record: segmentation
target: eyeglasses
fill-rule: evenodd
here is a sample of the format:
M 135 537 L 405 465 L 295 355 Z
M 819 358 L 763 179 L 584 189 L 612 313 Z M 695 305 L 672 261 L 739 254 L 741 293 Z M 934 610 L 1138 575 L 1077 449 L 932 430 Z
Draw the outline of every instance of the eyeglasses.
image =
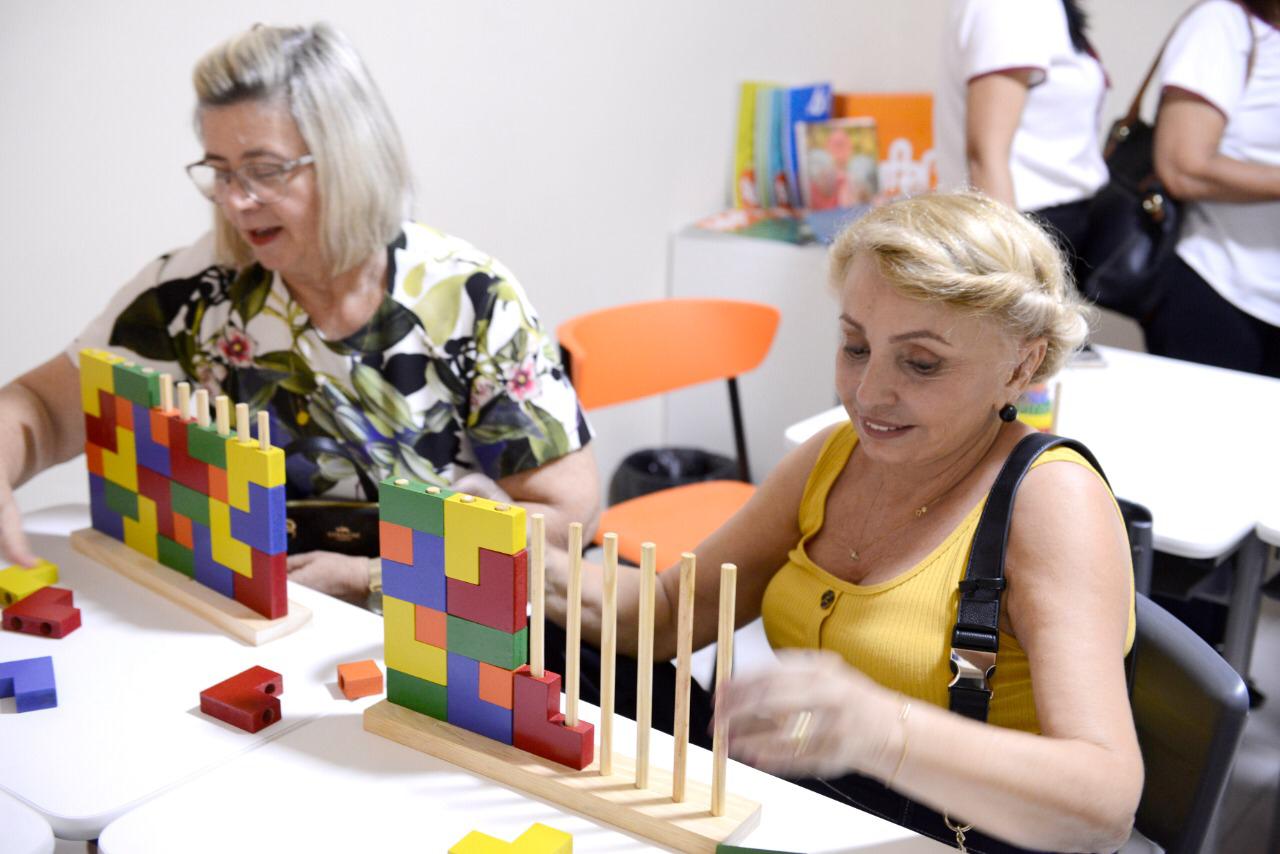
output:
M 200 193 L 210 200 L 217 202 L 228 190 L 233 178 L 248 197 L 260 204 L 269 204 L 279 201 L 285 194 L 286 186 L 297 170 L 314 162 L 314 157 L 308 154 L 295 159 L 281 162 L 269 161 L 255 161 L 247 163 L 234 170 L 220 168 L 204 161 L 193 163 L 186 167 L 186 171 Z

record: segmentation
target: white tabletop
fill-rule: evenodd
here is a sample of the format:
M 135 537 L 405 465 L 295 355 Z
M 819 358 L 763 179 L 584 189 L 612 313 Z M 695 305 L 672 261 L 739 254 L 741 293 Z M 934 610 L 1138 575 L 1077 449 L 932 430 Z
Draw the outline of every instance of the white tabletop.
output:
M 288 595 L 313 610 L 313 619 L 298 632 L 256 648 L 244 645 L 168 601 L 72 550 L 64 533 L 88 522 L 84 508 L 75 513 L 32 514 L 27 530 L 57 530 L 59 534 L 34 534 L 31 544 L 38 554 L 60 565 L 60 586 L 73 589 L 75 606 L 81 609 L 82 627 L 60 640 L 10 632 L 0 633 L 0 661 L 52 655 L 57 685 L 57 708 L 16 714 L 12 699 L 0 700 L 0 741 L 4 746 L 0 787 L 38 810 L 62 839 L 90 839 L 130 807 L 321 715 L 365 707 L 375 697 L 349 704 L 336 687 L 337 663 L 382 657 L 382 621 L 376 615 L 291 583 Z M 199 712 L 199 692 L 253 665 L 261 665 L 283 674 L 282 720 L 252 735 Z
M 49 854 L 55 850 L 55 842 L 52 830 L 49 825 L 38 813 L 4 792 L 0 792 L 0 850 L 9 854 Z
M 1280 457 L 1275 438 L 1280 418 L 1280 380 L 1108 347 L 1098 347 L 1106 365 L 1069 367 L 1055 380 L 1062 384 L 1057 433 L 1083 441 L 1098 457 L 1117 495 L 1144 505 L 1152 512 L 1155 547 L 1161 551 L 1190 558 L 1216 558 L 1230 553 L 1254 528 L 1267 507 L 1276 508 L 1275 484 L 1280 481 Z M 836 407 L 790 426 L 785 435 L 792 448 L 819 430 L 846 417 L 842 408 Z M 1280 531 L 1280 513 L 1273 513 L 1276 534 Z
M 98 841 L 103 854 L 250 852 L 295 851 L 443 851 L 474 829 L 510 841 L 537 821 L 572 834 L 575 852 L 642 852 L 664 850 L 613 828 L 524 795 L 362 729 L 361 717 L 354 712 L 327 716 L 288 733 L 266 745 L 154 799 L 110 823 Z M 731 761 L 728 791 L 763 803 L 760 824 L 739 845 L 809 852 L 880 852 L 938 854 L 947 849 L 905 829 Z M 694 746 L 690 751 L 690 779 L 710 780 L 710 753 Z M 671 738 L 656 731 L 652 735 L 652 761 L 670 767 Z M 619 718 L 615 745 L 634 745 L 634 723 Z M 595 720 L 596 710 L 583 704 L 583 719 Z M 234 816 L 230 821 L 210 821 L 209 815 Z

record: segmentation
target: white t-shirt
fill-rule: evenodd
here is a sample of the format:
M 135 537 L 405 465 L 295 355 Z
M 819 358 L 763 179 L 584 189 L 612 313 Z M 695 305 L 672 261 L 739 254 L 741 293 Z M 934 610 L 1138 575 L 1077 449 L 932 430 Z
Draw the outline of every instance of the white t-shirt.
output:
M 1251 16 L 1247 20 L 1241 6 L 1226 0 L 1207 0 L 1188 15 L 1172 37 L 1160 62 L 1160 86 L 1176 86 L 1206 99 L 1228 118 L 1218 150 L 1228 157 L 1280 167 L 1280 31 Z M 1280 201 L 1253 203 L 1202 201 L 1186 204 L 1183 233 L 1177 249 L 1179 256 L 1225 299 L 1242 310 L 1270 324 L 1280 326 Z M 1246 71 L 1251 43 L 1255 45 L 1253 67 L 1246 86 Z M 1252 24 L 1254 41 L 1250 36 L 1246 21 Z
M 1089 198 L 1107 181 L 1107 170 L 1101 155 L 1100 112 L 1107 85 L 1106 73 L 1093 55 L 1077 52 L 1071 43 L 1062 0 L 951 0 L 941 54 L 942 66 L 934 110 L 939 189 L 956 189 L 969 183 L 965 146 L 965 107 L 968 82 L 977 77 L 1001 70 L 1033 69 L 1032 85 L 1011 147 L 1010 164 L 1017 208 L 1034 210 Z

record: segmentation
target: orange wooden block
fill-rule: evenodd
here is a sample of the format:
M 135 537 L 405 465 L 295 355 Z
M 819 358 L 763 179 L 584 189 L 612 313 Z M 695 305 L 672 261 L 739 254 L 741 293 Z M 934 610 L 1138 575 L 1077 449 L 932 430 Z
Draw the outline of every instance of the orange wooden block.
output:
M 208 474 L 209 496 L 223 503 L 228 503 L 228 490 L 227 471 L 214 465 L 208 465 Z
M 121 396 L 115 396 L 116 418 L 116 423 L 118 427 L 122 427 L 132 432 L 134 429 L 132 402 L 126 398 Z
M 337 665 L 338 681 L 339 687 L 348 700 L 352 700 L 381 693 L 383 689 L 383 674 L 372 659 L 357 662 L 345 663 Z
M 380 521 L 379 541 L 381 557 L 410 566 L 414 565 L 413 554 L 413 530 L 408 527 L 385 521 Z
M 158 408 L 150 409 L 149 415 L 150 421 L 150 433 L 153 442 L 165 447 L 169 447 L 169 419 L 166 413 L 162 410 Z
M 174 537 L 174 541 L 188 549 L 194 549 L 193 540 L 192 523 L 189 518 L 174 512 L 172 516 L 173 521 Z
M 513 672 L 481 661 L 479 665 L 478 698 L 507 709 L 513 709 Z
M 89 472 L 100 477 L 104 477 L 103 460 L 103 449 L 99 446 L 90 442 L 86 442 L 85 450 L 87 462 L 87 467 Z
M 415 638 L 418 642 L 423 643 L 442 649 L 448 649 L 447 636 L 447 616 L 445 612 L 415 604 Z

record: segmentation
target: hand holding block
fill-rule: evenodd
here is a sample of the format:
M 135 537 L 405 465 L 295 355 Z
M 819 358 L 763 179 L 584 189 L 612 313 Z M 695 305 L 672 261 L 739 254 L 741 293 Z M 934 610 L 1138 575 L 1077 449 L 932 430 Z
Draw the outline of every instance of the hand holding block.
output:
M 17 712 L 22 712 L 57 707 L 56 687 L 51 656 L 44 656 L 30 659 L 0 662 L 0 697 L 15 696 Z
M 10 566 L 0 571 L 0 604 L 8 606 L 44 587 L 56 583 L 58 579 L 58 566 L 42 558 L 35 566 L 29 568 L 19 565 Z
M 572 854 L 572 836 L 565 832 L 540 823 L 535 823 L 510 844 L 478 831 L 473 831 L 449 849 L 449 854 Z
M 283 692 L 281 675 L 260 666 L 254 666 L 201 692 L 200 697 L 200 707 L 202 712 L 252 733 L 272 724 L 281 718 L 279 695 Z
M 42 588 L 3 610 L 2 623 L 4 629 L 60 639 L 81 626 L 81 610 L 73 606 L 73 592 L 67 589 L 49 586 Z
M 339 688 L 349 701 L 381 693 L 383 689 L 383 676 L 373 659 L 358 662 L 342 663 L 337 666 Z

